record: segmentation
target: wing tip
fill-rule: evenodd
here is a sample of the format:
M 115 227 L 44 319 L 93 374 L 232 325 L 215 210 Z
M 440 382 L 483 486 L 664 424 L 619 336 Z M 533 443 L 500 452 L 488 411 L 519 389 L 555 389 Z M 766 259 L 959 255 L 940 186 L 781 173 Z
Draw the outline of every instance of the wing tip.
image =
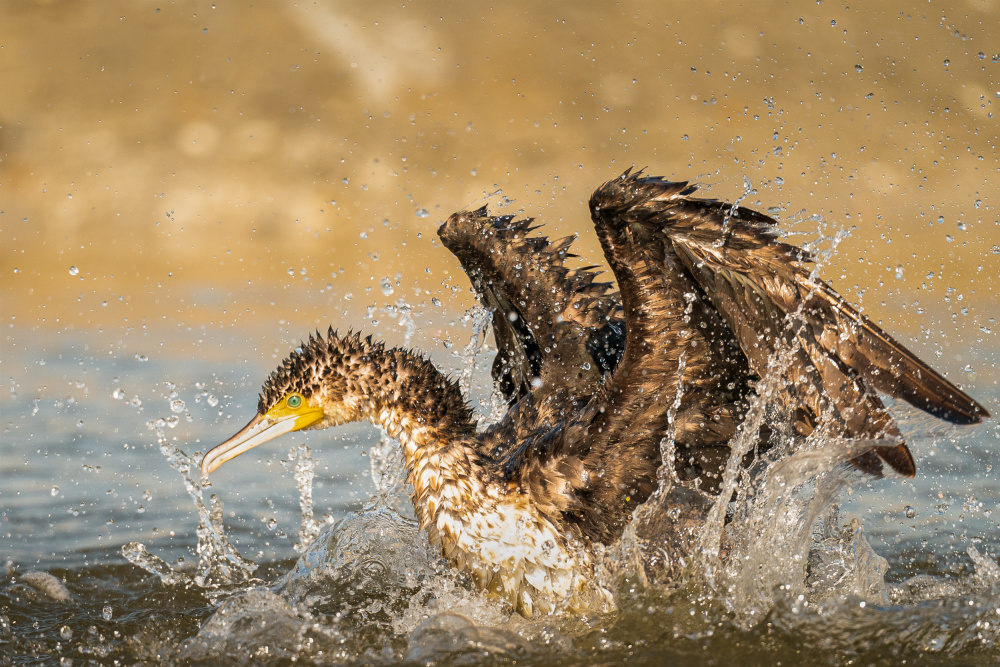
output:
M 976 401 L 950 383 L 950 381 L 944 380 L 947 384 L 949 392 L 947 396 L 935 395 L 922 401 L 918 400 L 913 400 L 908 396 L 901 397 L 916 407 L 936 417 L 958 425 L 973 425 L 982 423 L 984 420 L 992 418 L 992 414 Z
M 905 444 L 900 444 L 895 446 L 879 447 L 875 450 L 880 459 L 888 465 L 896 472 L 904 477 L 910 478 L 914 478 L 916 474 L 916 466 L 912 454 L 909 449 Z
M 605 209 L 620 212 L 650 204 L 673 202 L 688 197 L 697 191 L 697 186 L 692 185 L 687 181 L 671 181 L 662 177 L 645 175 L 644 168 L 633 171 L 632 166 L 619 176 L 602 184 L 593 193 L 589 202 L 592 215 Z

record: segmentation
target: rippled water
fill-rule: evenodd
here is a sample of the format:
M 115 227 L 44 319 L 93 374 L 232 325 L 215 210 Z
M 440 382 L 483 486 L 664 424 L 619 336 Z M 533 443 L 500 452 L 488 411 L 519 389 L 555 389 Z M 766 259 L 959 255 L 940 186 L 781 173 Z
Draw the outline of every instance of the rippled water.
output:
M 604 552 L 605 583 L 615 592 L 617 611 L 585 617 L 558 615 L 528 621 L 472 590 L 467 580 L 444 565 L 415 526 L 402 483 L 396 446 L 370 427 L 358 426 L 289 438 L 231 464 L 203 497 L 186 459 L 234 432 L 254 409 L 256 387 L 269 368 L 256 365 L 234 370 L 208 352 L 204 361 L 159 351 L 107 354 L 95 337 L 13 340 L 27 363 L 4 398 L 2 518 L 6 576 L 0 595 L 0 660 L 13 664 L 66 662 L 135 663 L 441 663 L 518 662 L 538 664 L 738 660 L 759 665 L 777 661 L 837 663 L 851 656 L 873 663 L 966 661 L 991 665 L 996 660 L 1000 607 L 996 512 L 1000 496 L 991 462 L 999 433 L 994 422 L 972 429 L 949 428 L 901 405 L 902 426 L 917 457 L 919 474 L 915 480 L 864 480 L 843 465 L 821 438 L 771 468 L 765 478 L 733 477 L 739 500 L 718 510 L 736 517 L 728 527 L 726 559 L 696 558 L 683 585 L 659 583 L 630 560 L 628 543 Z M 442 364 L 482 396 L 490 355 L 439 357 Z M 997 402 L 995 383 L 967 387 L 989 407 Z M 987 378 L 996 350 L 977 350 L 983 372 L 971 379 Z M 224 349 L 233 341 L 208 338 L 203 347 Z M 640 511 L 659 512 L 657 495 Z

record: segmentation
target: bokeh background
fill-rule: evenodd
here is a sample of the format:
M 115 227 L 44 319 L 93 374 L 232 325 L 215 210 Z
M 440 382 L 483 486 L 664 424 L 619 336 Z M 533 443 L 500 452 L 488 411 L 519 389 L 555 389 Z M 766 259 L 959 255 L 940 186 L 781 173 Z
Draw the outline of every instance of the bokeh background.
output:
M 436 226 L 453 211 L 485 202 L 536 217 L 551 235 L 580 234 L 575 248 L 586 264 L 602 262 L 584 204 L 595 186 L 634 165 L 657 175 L 699 182 L 706 194 L 771 212 L 795 241 L 832 251 L 821 274 L 872 317 L 959 382 L 996 393 L 1000 272 L 998 137 L 1000 4 L 996 1 L 841 3 L 471 3 L 248 2 L 7 0 L 0 3 L 0 308 L 4 324 L 0 451 L 6 544 L 14 554 L 41 535 L 64 540 L 88 516 L 83 546 L 126 540 L 124 524 L 151 538 L 153 508 L 187 507 L 182 489 L 153 447 L 147 420 L 184 416 L 171 436 L 193 452 L 228 435 L 250 418 L 263 374 L 314 328 L 353 327 L 428 350 L 452 373 L 462 366 L 452 355 L 470 336 L 462 314 L 475 303 L 457 261 L 436 241 Z M 259 489 L 294 499 L 292 487 L 262 476 Z M 49 502 L 71 523 L 55 522 Z

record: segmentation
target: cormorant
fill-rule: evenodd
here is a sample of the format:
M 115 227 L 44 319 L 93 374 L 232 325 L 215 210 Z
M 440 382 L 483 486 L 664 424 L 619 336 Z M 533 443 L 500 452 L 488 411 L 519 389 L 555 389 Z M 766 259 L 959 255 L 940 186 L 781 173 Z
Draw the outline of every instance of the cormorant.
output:
M 203 476 L 250 449 L 285 433 L 368 419 L 401 441 L 417 518 L 448 560 L 471 575 L 478 586 L 503 596 L 526 616 L 564 604 L 576 607 L 608 596 L 593 580 L 592 543 L 612 544 L 657 485 L 663 438 L 675 441 L 674 474 L 687 487 L 714 493 L 729 454 L 727 443 L 736 432 L 771 359 L 780 353 L 787 363 L 777 365 L 783 391 L 776 399 L 784 426 L 804 436 L 821 425 L 847 442 L 882 438 L 886 445 L 860 449 L 851 462 L 864 472 L 880 475 L 885 464 L 906 477 L 915 475 L 914 461 L 878 394 L 882 392 L 955 424 L 974 424 L 989 416 L 984 408 L 898 343 L 812 274 L 812 254 L 780 240 L 775 221 L 761 213 L 715 200 L 695 198 L 695 186 L 629 172 L 598 187 L 589 201 L 592 220 L 619 289 L 598 280 L 594 267 L 571 269 L 564 265 L 572 238 L 555 241 L 532 235 L 532 220 L 489 216 L 485 208 L 453 214 L 438 230 L 444 245 L 457 256 L 484 305 L 491 309 L 497 349 L 492 377 L 510 405 L 500 422 L 481 432 L 457 385 L 421 355 L 354 335 L 316 334 L 290 355 L 263 385 L 256 415 L 239 433 L 204 455 Z M 758 433 L 762 450 L 771 436 L 766 426 Z

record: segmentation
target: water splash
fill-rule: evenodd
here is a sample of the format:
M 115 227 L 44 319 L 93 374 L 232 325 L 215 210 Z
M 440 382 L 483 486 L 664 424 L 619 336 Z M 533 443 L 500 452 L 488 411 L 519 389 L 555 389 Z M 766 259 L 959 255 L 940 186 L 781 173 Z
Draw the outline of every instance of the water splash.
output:
M 760 431 L 769 412 L 769 402 L 762 397 L 777 396 L 782 389 L 781 378 L 790 361 L 790 353 L 772 355 L 767 372 L 758 387 L 758 398 L 753 401 L 736 434 L 729 443 L 730 455 L 723 473 L 718 496 L 706 520 L 698 546 L 696 558 L 699 570 L 704 574 L 710 585 L 714 584 L 714 575 L 720 563 L 719 558 L 730 499 L 737 492 L 737 504 L 745 497 L 749 484 L 747 472 L 742 466 L 745 455 L 756 447 Z
M 743 177 L 743 191 L 738 198 L 736 198 L 726 212 L 723 219 L 720 238 L 714 242 L 714 247 L 723 247 L 729 242 L 729 231 L 731 219 L 739 216 L 739 205 L 749 196 L 756 193 L 749 178 L 745 174 Z
M 380 429 L 381 434 L 378 443 L 369 449 L 370 471 L 372 480 L 377 491 L 367 505 L 372 508 L 377 505 L 392 505 L 392 500 L 404 483 L 406 476 L 405 463 L 399 442 L 391 437 L 384 429 Z
M 164 583 L 175 584 L 184 581 L 205 589 L 241 584 L 251 580 L 257 565 L 243 557 L 230 542 L 226 536 L 223 521 L 223 505 L 217 495 L 211 494 L 208 507 L 203 500 L 203 490 L 209 483 L 200 484 L 192 477 L 192 470 L 198 470 L 197 463 L 179 448 L 167 441 L 161 429 L 157 429 L 159 447 L 171 466 L 181 475 L 186 489 L 194 504 L 199 517 L 199 524 L 196 531 L 198 542 L 196 550 L 199 560 L 194 577 L 190 578 L 180 572 L 166 572 L 163 568 L 166 564 L 160 558 L 152 557 L 141 543 L 130 543 L 123 548 L 123 555 L 134 564 L 160 577 Z
M 413 318 L 412 307 L 407 304 L 405 300 L 399 299 L 394 306 L 395 312 L 398 313 L 398 323 L 404 330 L 404 347 L 410 347 L 412 339 L 417 329 L 416 323 Z
M 295 451 L 295 467 L 294 476 L 299 492 L 299 501 L 301 520 L 298 543 L 294 545 L 294 550 L 300 553 L 308 548 L 321 532 L 322 523 L 314 520 L 313 489 L 313 482 L 315 475 L 315 460 L 309 447 L 303 443 Z
M 771 465 L 763 482 L 734 509 L 732 521 L 726 528 L 726 538 L 730 546 L 727 560 L 719 572 L 719 588 L 727 605 L 742 623 L 749 626 L 763 618 L 779 599 L 803 599 L 808 592 L 806 584 L 809 553 L 813 540 L 813 527 L 825 511 L 829 517 L 829 510 L 847 484 L 858 475 L 845 464 L 863 448 L 854 440 L 849 447 L 824 436 L 811 437 L 802 449 Z M 866 551 L 858 547 L 850 560 L 856 564 Z M 856 528 L 852 533 L 855 544 L 859 544 L 860 531 Z M 869 442 L 868 450 L 882 443 Z M 859 566 L 853 564 L 848 570 L 857 570 Z M 880 583 L 884 568 L 877 578 Z M 831 531 L 836 529 L 830 521 Z
M 463 350 L 456 355 L 463 361 L 458 380 L 460 390 L 464 396 L 469 396 L 472 388 L 472 380 L 478 355 L 488 337 L 492 318 L 491 310 L 481 306 L 475 306 L 467 311 L 462 318 L 462 322 L 471 322 L 472 330 L 469 341 Z
M 132 542 L 123 546 L 122 551 L 123 556 L 131 563 L 159 577 L 162 583 L 169 586 L 187 585 L 191 583 L 190 577 L 174 570 L 162 559 L 148 551 L 144 545 L 138 542 Z
M 857 519 L 852 519 L 848 527 L 841 530 L 838 518 L 839 508 L 835 503 L 829 510 L 827 516 L 821 519 L 813 534 L 813 542 L 809 552 L 806 583 L 810 602 L 814 604 L 841 603 L 848 599 L 862 600 L 867 604 L 886 605 L 890 602 L 888 588 L 885 582 L 885 575 L 888 570 L 888 562 L 874 551 L 865 538 L 863 527 Z
M 479 400 L 482 410 L 477 411 L 478 427 L 482 431 L 490 426 L 500 422 L 509 408 L 508 400 L 498 386 L 493 383 L 491 373 L 487 374 L 481 385 L 477 380 L 476 373 L 480 359 L 487 350 L 486 344 L 492 324 L 493 310 L 480 305 L 468 310 L 463 317 L 463 322 L 472 322 L 472 330 L 469 342 L 461 352 L 454 354 L 462 363 L 459 378 L 459 386 L 464 395 L 470 398 L 479 393 L 488 394 L 488 398 Z
M 451 654 L 442 633 L 416 632 L 436 625 L 431 619 L 442 616 L 442 629 L 451 628 L 454 641 L 474 636 L 512 639 L 505 631 L 488 627 L 476 632 L 477 624 L 502 627 L 511 613 L 461 585 L 462 579 L 448 567 L 420 533 L 416 522 L 384 506 L 354 511 L 324 531 L 302 555 L 294 567 L 269 590 L 254 588 L 227 599 L 204 625 L 198 635 L 181 646 L 181 657 L 191 661 L 210 661 L 238 655 L 297 660 L 322 657 L 322 661 L 354 662 L 371 653 L 373 647 L 382 647 L 380 659 L 399 662 L 410 649 L 418 653 Z M 467 620 L 452 629 L 446 615 L 458 611 Z M 415 638 L 408 650 L 405 637 L 412 632 Z M 453 647 L 458 653 L 469 649 L 466 643 Z
M 681 404 L 684 393 L 683 378 L 687 359 L 683 351 L 678 357 L 678 368 L 676 374 L 676 390 L 674 400 L 667 412 L 668 429 L 665 435 L 660 442 L 661 459 L 662 463 L 657 472 L 660 487 L 671 486 L 679 481 L 676 470 L 676 416 Z
M 699 490 L 681 486 L 676 473 L 676 415 L 684 394 L 682 379 L 686 365 L 686 356 L 681 354 L 678 361 L 675 398 L 667 413 L 668 430 L 660 442 L 661 459 L 663 463 L 657 471 L 658 486 L 646 501 L 636 508 L 620 539 L 607 550 L 599 550 L 598 578 L 607 590 L 615 588 L 613 582 L 623 576 L 636 576 L 644 586 L 650 586 L 654 581 L 679 583 L 684 578 L 697 535 L 703 530 L 707 515 L 712 505 L 711 498 Z

